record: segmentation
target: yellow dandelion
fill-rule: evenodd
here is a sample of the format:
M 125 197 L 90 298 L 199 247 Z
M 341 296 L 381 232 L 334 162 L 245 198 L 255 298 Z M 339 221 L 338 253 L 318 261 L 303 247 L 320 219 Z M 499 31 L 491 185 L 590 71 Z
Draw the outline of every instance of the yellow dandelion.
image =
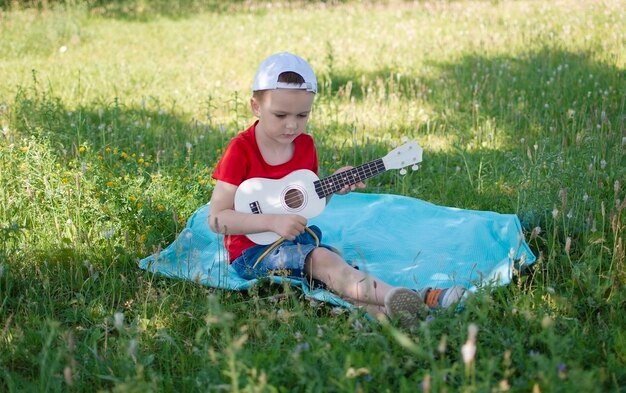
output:
M 138 201 L 136 205 L 137 209 L 139 209 L 143 208 L 143 203 L 139 202 Z
M 87 151 L 87 147 L 85 146 L 80 146 L 78 150 L 79 150 L 79 153 L 83 153 Z
M 139 237 L 139 241 L 142 243 L 145 242 L 146 236 L 145 234 L 141 234 Z
M 102 155 L 98 155 L 97 158 L 97 159 L 101 161 L 102 159 L 103 161 L 103 156 Z
M 163 212 L 165 210 L 165 206 L 163 204 L 159 204 L 157 207 L 157 209 L 159 212 Z
M 122 151 L 121 155 L 120 153 L 121 158 L 126 159 L 128 158 L 128 154 L 126 152 Z
M 110 147 L 106 147 L 105 150 L 106 153 L 110 153 L 112 151 Z
M 131 195 L 130 194 L 129 199 L 131 202 L 134 202 L 138 199 L 133 195 Z
M 144 163 L 144 159 L 142 158 L 140 158 L 137 160 L 138 164 L 142 164 Z
M 108 181 L 106 184 L 106 186 L 110 188 L 113 187 L 114 183 L 112 181 Z
M 24 153 L 26 153 L 28 151 L 28 147 L 27 146 L 23 146 L 19 149 Z

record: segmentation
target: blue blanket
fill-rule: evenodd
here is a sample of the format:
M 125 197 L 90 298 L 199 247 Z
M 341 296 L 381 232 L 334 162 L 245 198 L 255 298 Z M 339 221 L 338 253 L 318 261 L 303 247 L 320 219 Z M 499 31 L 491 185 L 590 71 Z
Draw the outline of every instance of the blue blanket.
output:
M 483 211 L 466 210 L 439 206 L 413 198 L 386 194 L 370 194 L 353 192 L 345 196 L 336 196 L 320 216 L 309 220 L 309 224 L 319 226 L 323 232 L 322 242 L 338 249 L 347 261 L 393 285 L 415 288 L 462 285 L 470 290 L 486 285 L 506 285 L 511 281 L 515 260 L 529 265 L 536 259 L 525 241 L 519 219 L 514 215 Z M 237 290 L 247 289 L 258 281 L 241 279 L 229 265 L 222 237 L 213 233 L 208 226 L 208 204 L 198 209 L 189 219 L 186 227 L 169 247 L 139 261 L 140 268 L 170 277 L 191 280 L 210 287 Z M 306 296 L 336 305 L 349 306 L 346 302 L 326 290 L 310 288 L 306 281 L 272 277 L 272 281 L 278 283 L 285 281 L 302 289 Z

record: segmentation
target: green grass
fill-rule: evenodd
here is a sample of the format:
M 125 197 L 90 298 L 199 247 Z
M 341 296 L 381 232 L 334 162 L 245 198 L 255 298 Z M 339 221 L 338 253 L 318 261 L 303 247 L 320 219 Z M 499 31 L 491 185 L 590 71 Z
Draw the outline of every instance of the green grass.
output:
M 518 392 L 626 391 L 626 271 L 624 260 L 626 189 L 626 52 L 624 48 L 625 2 L 554 1 L 391 2 L 387 5 L 314 3 L 274 6 L 189 1 L 168 8 L 161 2 L 125 2 L 58 5 L 37 2 L 39 9 L 0 8 L 0 391 L 259 391 Z M 539 261 L 508 286 L 476 294 L 461 313 L 443 312 L 411 334 L 323 304 L 312 304 L 293 289 L 261 285 L 248 293 L 226 292 L 149 274 L 137 268 L 137 260 L 170 243 L 194 211 L 211 198 L 211 171 L 229 138 L 253 120 L 246 104 L 254 71 L 261 59 L 278 50 L 291 50 L 310 60 L 318 74 L 321 88 L 309 127 L 319 146 L 323 175 L 345 164 L 359 164 L 381 156 L 404 136 L 417 140 L 426 149 L 421 170 L 405 177 L 390 172 L 370 180 L 368 191 L 404 194 L 443 205 L 518 214 Z M 476 360 L 467 366 L 460 355 L 471 323 L 478 327 Z

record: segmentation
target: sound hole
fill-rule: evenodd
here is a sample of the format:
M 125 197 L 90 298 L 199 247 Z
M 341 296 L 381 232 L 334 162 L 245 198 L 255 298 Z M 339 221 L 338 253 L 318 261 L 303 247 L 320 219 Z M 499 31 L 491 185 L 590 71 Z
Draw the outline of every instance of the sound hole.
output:
M 289 189 L 285 194 L 285 203 L 289 208 L 294 209 L 298 209 L 303 205 L 304 201 L 304 196 L 303 192 L 298 189 Z

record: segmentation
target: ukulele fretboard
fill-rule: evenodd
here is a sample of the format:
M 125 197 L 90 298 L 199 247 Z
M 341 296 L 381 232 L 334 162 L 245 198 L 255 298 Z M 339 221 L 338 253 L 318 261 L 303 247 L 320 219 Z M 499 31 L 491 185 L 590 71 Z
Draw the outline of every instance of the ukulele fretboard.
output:
M 328 177 L 314 182 L 315 190 L 320 199 L 328 196 L 340 190 L 345 186 L 352 185 L 367 179 L 385 171 L 386 169 L 382 158 L 378 159 L 340 173 L 334 174 Z

